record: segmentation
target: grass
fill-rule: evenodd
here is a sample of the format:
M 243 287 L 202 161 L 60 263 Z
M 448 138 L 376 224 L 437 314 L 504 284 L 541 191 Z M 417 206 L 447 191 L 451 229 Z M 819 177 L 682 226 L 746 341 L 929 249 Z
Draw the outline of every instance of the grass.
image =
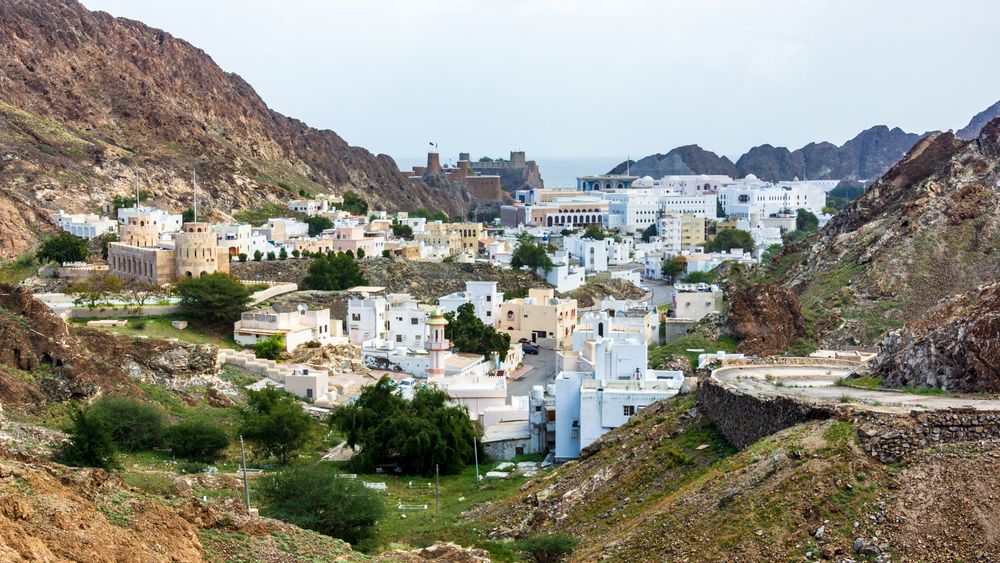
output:
M 10 260 L 0 263 L 0 283 L 4 283 L 16 285 L 36 273 L 37 269 L 34 253 L 26 253 L 13 260 Z
M 722 350 L 726 352 L 736 352 L 737 340 L 724 336 L 717 340 L 710 339 L 697 334 L 688 334 L 664 345 L 650 347 L 649 354 L 649 365 L 655 367 L 660 365 L 672 356 L 683 356 L 688 358 L 691 363 L 692 369 L 697 369 L 697 363 L 698 355 L 703 352 L 688 352 L 687 349 L 703 349 L 705 353 L 712 353 Z
M 140 317 L 144 328 L 136 328 L 135 322 L 139 318 L 131 318 L 125 327 L 99 327 L 100 330 L 131 336 L 145 336 L 150 338 L 163 339 L 171 338 L 195 344 L 213 344 L 221 348 L 232 348 L 237 346 L 230 334 L 218 334 L 190 325 L 184 330 L 177 329 L 171 326 L 171 321 L 185 320 L 176 315 Z M 92 319 L 72 319 L 73 324 L 85 326 L 87 321 Z
M 257 208 L 240 210 L 233 215 L 237 221 L 250 223 L 255 226 L 259 226 L 265 224 L 270 218 L 287 217 L 304 220 L 305 216 L 304 214 L 294 212 L 285 205 L 274 203 L 266 203 Z

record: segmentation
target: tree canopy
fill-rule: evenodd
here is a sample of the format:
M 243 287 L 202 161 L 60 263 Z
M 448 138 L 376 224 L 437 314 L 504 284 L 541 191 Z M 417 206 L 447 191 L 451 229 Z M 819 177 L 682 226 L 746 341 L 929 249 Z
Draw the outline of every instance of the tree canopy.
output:
M 181 313 L 190 319 L 214 326 L 232 325 L 246 308 L 250 301 L 251 289 L 231 275 L 224 273 L 211 273 L 198 277 L 186 278 L 176 284 L 175 291 L 180 297 Z
M 677 277 L 686 271 L 687 264 L 686 259 L 682 256 L 676 256 L 664 261 L 664 262 L 661 268 L 662 275 L 670 279 L 672 284 L 676 279 Z
M 479 440 L 481 433 L 478 423 L 472 422 L 465 407 L 450 405 L 447 393 L 435 386 L 425 386 L 417 389 L 411 401 L 400 396 L 393 381 L 384 375 L 376 384 L 364 387 L 354 404 L 338 406 L 330 418 L 331 425 L 345 434 L 348 445 L 359 449 L 351 462 L 357 472 L 372 472 L 376 465 L 396 464 L 404 474 L 433 475 L 437 464 L 442 474 L 458 473 L 475 459 L 473 447 L 478 448 L 481 459 L 484 455 Z
M 413 238 L 413 232 L 412 228 L 408 225 L 400 223 L 392 224 L 392 229 L 393 235 L 399 238 L 405 239 L 409 240 Z
M 283 465 L 287 464 L 295 454 L 311 445 L 317 436 L 316 423 L 308 413 L 302 409 L 297 399 L 285 392 L 269 386 L 259 390 L 247 390 L 246 404 L 240 411 L 240 435 L 257 445 L 261 454 L 266 457 L 274 457 Z
M 516 269 L 526 267 L 532 271 L 541 269 L 547 272 L 552 269 L 554 265 L 544 246 L 534 242 L 533 238 L 527 233 L 524 233 L 518 237 L 517 244 L 512 254 L 511 266 Z
M 641 238 L 642 242 L 650 242 L 652 238 L 658 235 L 658 232 L 656 223 L 651 223 L 641 234 Z
M 45 240 L 41 245 L 36 253 L 36 257 L 43 262 L 56 262 L 63 264 L 70 262 L 77 262 L 86 260 L 90 253 L 87 241 L 81 238 L 75 236 L 67 232 L 62 232 Z
M 308 226 L 308 232 L 309 236 L 316 236 L 322 233 L 323 230 L 333 228 L 334 224 L 329 218 L 319 215 L 307 217 L 305 220 Z
M 510 335 L 506 333 L 497 331 L 494 327 L 487 325 L 476 316 L 475 307 L 472 303 L 465 303 L 457 308 L 457 316 L 453 311 L 445 314 L 448 324 L 445 328 L 445 337 L 461 352 L 480 354 L 488 357 L 492 354 L 497 354 L 501 361 L 505 359 L 510 346 Z
M 346 253 L 332 253 L 325 256 L 321 255 L 311 261 L 308 268 L 308 272 L 302 284 L 303 289 L 332 291 L 348 289 L 355 286 L 368 284 L 352 254 Z
M 817 216 L 808 210 L 800 208 L 796 213 L 796 229 L 808 233 L 815 231 L 819 225 L 819 220 Z
M 343 202 L 339 207 L 343 210 L 356 215 L 367 215 L 369 207 L 367 202 L 356 192 L 348 190 L 343 195 Z
M 754 248 L 754 242 L 750 233 L 746 231 L 735 229 L 727 229 L 721 231 L 705 244 L 704 248 L 706 252 L 722 252 L 738 248 L 748 252 L 752 252 Z
M 601 227 L 597 225 L 591 224 L 586 227 L 584 231 L 583 238 L 586 238 L 596 240 L 604 240 L 607 235 Z

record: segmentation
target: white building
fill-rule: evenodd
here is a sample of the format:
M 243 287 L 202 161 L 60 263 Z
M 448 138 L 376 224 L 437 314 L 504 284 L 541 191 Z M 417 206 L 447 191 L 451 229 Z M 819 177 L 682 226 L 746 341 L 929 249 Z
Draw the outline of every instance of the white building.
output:
M 504 300 L 504 294 L 498 291 L 498 282 L 486 281 L 466 281 L 466 291 L 455 292 L 438 298 L 438 305 L 444 313 L 457 313 L 457 308 L 466 303 L 472 303 L 475 308 L 477 317 L 488 326 L 495 327 L 500 306 Z
M 434 308 L 426 305 L 422 305 L 410 295 L 401 293 L 399 294 L 390 294 L 386 297 L 387 303 L 386 316 L 387 322 L 386 339 L 394 347 L 404 347 L 419 351 L 426 347 L 429 334 L 427 321 Z
M 741 249 L 732 249 L 728 251 L 708 253 L 700 252 L 683 252 L 682 254 L 686 261 L 686 269 L 687 273 L 699 271 L 705 272 L 710 271 L 725 262 L 735 262 L 749 267 L 754 265 L 758 262 L 751 254 L 746 252 Z
M 371 295 L 385 289 L 373 287 L 359 297 L 349 299 L 348 303 L 347 318 L 348 336 L 351 343 L 360 345 L 368 340 L 386 340 L 388 317 L 388 300 L 382 295 Z
M 823 186 L 807 182 L 786 182 L 774 184 L 759 181 L 755 176 L 749 174 L 743 183 L 723 187 L 719 193 L 719 200 L 727 216 L 748 219 L 754 213 L 758 213 L 763 217 L 767 217 L 785 212 L 794 212 L 798 209 L 802 208 L 819 215 L 826 204 L 826 193 Z
M 597 240 L 578 235 L 563 237 L 563 247 L 567 252 L 570 258 L 576 258 L 583 269 L 588 273 L 604 272 L 608 271 L 609 263 L 608 246 L 613 240 L 609 238 Z
M 291 373 L 284 376 L 284 389 L 289 392 L 306 400 L 321 404 L 331 404 L 329 389 L 329 372 L 324 369 L 319 369 L 304 365 L 294 365 Z
M 118 223 L 113 219 L 91 213 L 69 214 L 60 210 L 50 216 L 61 229 L 75 236 L 88 240 L 107 234 L 118 234 Z
M 172 213 L 152 207 L 123 207 L 117 209 L 117 216 L 119 228 L 123 228 L 127 225 L 130 218 L 144 216 L 156 229 L 161 237 L 165 234 L 181 232 L 183 219 L 181 214 L 176 214 Z
M 258 342 L 276 336 L 282 338 L 286 351 L 291 352 L 304 343 L 315 341 L 321 344 L 347 344 L 347 339 L 343 336 L 341 323 L 335 320 L 331 322 L 329 309 L 310 310 L 307 305 L 301 305 L 294 310 L 285 310 L 277 306 L 269 310 L 244 312 L 234 326 L 234 341 L 244 346 L 252 346 Z
M 579 318 L 576 330 L 573 335 L 573 350 L 582 350 L 588 340 L 596 341 L 601 338 L 611 338 L 623 342 L 631 338 L 639 339 L 647 345 L 657 344 L 660 323 L 658 314 L 641 304 L 633 308 L 611 311 L 601 310 L 584 312 Z
M 709 314 L 722 310 L 723 300 L 723 293 L 718 285 L 710 285 L 702 283 L 696 284 L 679 283 L 674 285 L 673 306 L 673 317 L 680 319 L 700 320 Z
M 253 234 L 263 236 L 266 240 L 276 244 L 283 244 L 292 239 L 300 238 L 308 236 L 308 224 L 299 220 L 288 218 L 270 218 L 265 225 L 253 229 Z
M 627 232 L 638 233 L 656 223 L 661 214 L 682 215 L 686 214 L 706 219 L 714 219 L 717 214 L 717 197 L 714 193 L 694 194 L 685 194 L 665 189 L 629 189 L 603 193 L 602 197 L 609 202 L 608 221 L 608 228 L 618 228 Z
M 234 257 L 244 253 L 251 259 L 258 251 L 265 255 L 270 252 L 278 252 L 278 248 L 274 245 L 267 241 L 266 237 L 260 234 L 254 234 L 252 226 L 248 223 L 239 223 L 227 222 L 225 223 L 214 223 L 210 226 L 216 234 L 219 247 L 228 249 L 229 255 Z

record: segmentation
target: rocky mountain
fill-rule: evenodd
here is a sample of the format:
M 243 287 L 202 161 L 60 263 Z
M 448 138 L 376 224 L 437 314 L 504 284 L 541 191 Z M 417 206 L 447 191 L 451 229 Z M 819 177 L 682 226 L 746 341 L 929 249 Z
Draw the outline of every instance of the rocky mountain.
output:
M 751 148 L 734 163 L 728 159 L 694 145 L 679 147 L 664 154 L 652 155 L 631 163 L 630 171 L 632 175 L 659 177 L 674 174 L 723 174 L 735 177 L 742 177 L 752 174 L 766 180 L 790 180 L 794 178 L 863 180 L 877 177 L 903 156 L 922 136 L 879 125 L 865 130 L 839 147 L 829 142 L 812 143 L 795 150 L 765 144 Z M 623 163 L 610 170 L 614 174 L 624 174 L 627 166 Z
M 179 211 L 191 203 L 191 167 L 197 165 L 201 194 L 200 204 L 221 214 L 237 208 L 298 197 L 300 189 L 308 193 L 355 190 L 376 205 L 390 209 L 423 207 L 461 216 L 473 200 L 467 190 L 437 189 L 404 178 L 391 158 L 351 146 L 333 131 L 316 129 L 271 110 L 245 80 L 222 69 L 203 51 L 167 33 L 138 22 L 89 11 L 74 0 L 11 0 L 0 4 L 0 187 L 0 258 L 16 255 L 36 242 L 39 233 L 51 229 L 46 210 L 62 208 L 71 211 L 98 210 L 115 195 L 132 192 L 135 170 L 153 202 Z
M 967 125 L 956 132 L 956 136 L 962 139 L 969 140 L 976 138 L 987 123 L 993 119 L 1000 116 L 1000 100 L 986 109 L 974 116 Z
M 874 345 L 887 332 L 921 316 L 938 302 L 1000 279 L 1000 117 L 987 124 L 976 139 L 966 142 L 949 133 L 937 133 L 919 141 L 906 156 L 811 238 L 785 251 L 754 276 L 760 280 L 781 284 L 797 293 L 810 334 L 821 343 Z
M 728 158 L 703 149 L 697 145 L 685 145 L 671 150 L 665 154 L 656 154 L 645 157 L 637 161 L 623 162 L 611 170 L 608 174 L 624 174 L 628 172 L 635 175 L 659 178 L 668 175 L 710 174 L 722 174 L 732 176 L 737 176 L 736 167 Z

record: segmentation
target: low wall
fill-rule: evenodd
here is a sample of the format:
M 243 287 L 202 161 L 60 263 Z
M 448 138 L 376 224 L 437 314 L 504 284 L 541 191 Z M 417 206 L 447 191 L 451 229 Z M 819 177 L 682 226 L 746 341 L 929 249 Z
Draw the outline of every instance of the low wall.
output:
M 272 283 L 268 288 L 254 293 L 251 297 L 251 305 L 255 305 L 274 297 L 280 295 L 297 291 L 297 284 L 286 282 Z M 244 281 L 244 283 L 258 283 L 260 282 Z
M 834 408 L 799 401 L 783 396 L 757 396 L 741 392 L 710 377 L 699 382 L 697 393 L 699 411 L 706 415 L 731 445 L 740 448 L 747 447 L 764 437 L 794 425 L 813 420 L 832 418 L 836 412 Z
M 903 460 L 916 450 L 940 445 L 1000 438 L 1000 412 L 969 409 L 949 409 L 930 411 L 911 411 L 908 415 L 857 411 L 852 412 L 852 420 L 856 426 L 859 443 L 866 452 L 885 463 L 892 463 Z
M 135 307 L 123 308 L 99 308 L 75 307 L 67 308 L 59 314 L 66 320 L 74 318 L 81 319 L 124 318 L 169 315 L 180 313 L 180 305 L 146 305 L 138 312 Z

